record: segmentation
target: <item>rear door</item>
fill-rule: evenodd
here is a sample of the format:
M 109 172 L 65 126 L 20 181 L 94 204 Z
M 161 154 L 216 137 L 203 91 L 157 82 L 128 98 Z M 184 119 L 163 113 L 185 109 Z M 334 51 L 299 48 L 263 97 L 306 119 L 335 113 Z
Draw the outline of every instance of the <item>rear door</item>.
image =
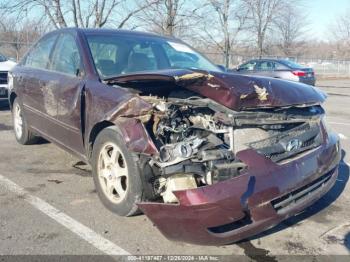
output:
M 55 119 L 57 115 L 57 104 L 54 98 L 56 96 L 55 83 L 51 81 L 53 74 L 48 69 L 49 62 L 52 51 L 58 36 L 55 34 L 50 34 L 40 40 L 28 54 L 20 65 L 14 70 L 13 74 L 14 84 L 17 90 L 16 91 L 24 108 L 24 112 L 28 125 L 33 129 L 45 134 L 55 127 Z
M 52 137 L 58 142 L 75 153 L 84 154 L 82 127 L 84 119 L 82 119 L 83 99 L 82 100 L 84 84 L 84 71 L 82 63 L 81 54 L 76 39 L 77 37 L 75 32 L 67 32 L 60 35 L 52 55 L 51 63 L 49 69 L 55 73 L 55 81 L 57 86 L 57 90 L 55 98 L 57 105 L 56 130 L 51 133 Z

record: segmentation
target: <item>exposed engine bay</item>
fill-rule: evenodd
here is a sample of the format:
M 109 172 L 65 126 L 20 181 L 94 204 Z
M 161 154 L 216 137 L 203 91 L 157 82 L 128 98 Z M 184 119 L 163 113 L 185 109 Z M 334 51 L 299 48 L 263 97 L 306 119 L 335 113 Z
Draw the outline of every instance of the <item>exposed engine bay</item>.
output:
M 153 156 L 146 160 L 150 170 L 145 176 L 150 187 L 152 201 L 160 200 L 166 203 L 178 203 L 177 197 L 171 192 L 206 186 L 238 176 L 247 169 L 246 165 L 237 158 L 237 153 L 244 150 L 253 150 L 278 164 L 283 164 L 321 145 L 322 141 L 321 123 L 324 111 L 319 104 L 281 107 L 248 108 L 244 110 L 236 111 L 231 109 L 224 105 L 181 86 L 201 83 L 202 74 L 190 74 L 189 77 L 175 78 L 175 80 L 186 80 L 186 83 L 178 82 L 174 85 L 167 81 L 162 82 L 145 79 L 129 81 L 114 80 L 109 84 L 117 84 L 126 88 L 140 98 L 152 105 L 152 109 L 142 121 L 158 150 L 159 154 Z M 253 98 L 262 100 L 267 99 L 269 95 L 264 88 L 259 88 L 255 85 L 255 93 Z M 247 99 L 245 95 L 241 95 L 241 99 Z
M 159 155 L 155 155 L 149 161 L 153 174 L 149 181 L 152 185 L 153 194 L 154 198 L 160 197 L 165 203 L 176 203 L 177 199 L 172 191 L 190 189 L 209 185 L 238 176 L 248 167 L 235 156 L 238 152 L 247 149 L 253 149 L 277 163 L 286 161 L 308 150 L 318 147 L 321 143 L 320 121 L 323 114 L 323 109 L 317 105 L 307 108 L 287 108 L 259 110 L 252 110 L 240 112 L 234 112 L 209 99 L 197 97 L 181 98 L 168 97 L 167 99 L 154 96 L 141 96 L 141 98 L 153 105 L 154 110 L 150 119 L 145 125 L 159 151 Z

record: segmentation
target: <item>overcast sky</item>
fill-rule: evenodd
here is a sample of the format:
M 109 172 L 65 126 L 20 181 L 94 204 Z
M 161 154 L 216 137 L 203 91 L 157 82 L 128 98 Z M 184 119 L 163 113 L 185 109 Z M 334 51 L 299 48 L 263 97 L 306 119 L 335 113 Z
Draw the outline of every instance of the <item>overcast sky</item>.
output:
M 311 37 L 319 38 L 320 39 L 329 37 L 329 26 L 336 17 L 338 15 L 344 13 L 348 9 L 350 9 L 350 0 L 310 0 L 305 3 L 306 12 L 309 14 L 309 19 L 310 25 L 309 25 Z

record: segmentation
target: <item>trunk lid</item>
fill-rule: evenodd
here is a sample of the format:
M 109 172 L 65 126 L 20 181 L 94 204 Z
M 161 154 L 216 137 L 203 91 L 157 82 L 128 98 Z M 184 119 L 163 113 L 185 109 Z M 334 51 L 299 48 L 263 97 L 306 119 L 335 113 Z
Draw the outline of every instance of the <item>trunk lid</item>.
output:
M 314 77 L 314 70 L 311 68 L 304 68 L 300 70 L 306 73 L 305 77 Z

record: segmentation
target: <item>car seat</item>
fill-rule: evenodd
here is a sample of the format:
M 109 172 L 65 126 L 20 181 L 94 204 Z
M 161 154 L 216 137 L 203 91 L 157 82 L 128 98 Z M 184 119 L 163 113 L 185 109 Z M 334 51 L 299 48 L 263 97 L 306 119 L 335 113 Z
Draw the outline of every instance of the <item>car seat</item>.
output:
M 151 70 L 153 69 L 153 66 L 150 60 L 146 54 L 140 53 L 133 53 L 129 56 L 127 68 L 124 71 L 125 73 L 142 71 Z

